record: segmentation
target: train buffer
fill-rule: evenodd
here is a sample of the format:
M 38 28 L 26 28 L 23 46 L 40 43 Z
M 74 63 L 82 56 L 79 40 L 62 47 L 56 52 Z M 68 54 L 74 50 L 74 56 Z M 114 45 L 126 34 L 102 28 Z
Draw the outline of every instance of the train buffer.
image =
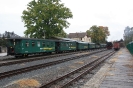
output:
M 93 78 L 91 78 L 88 82 L 84 84 L 82 88 L 133 88 L 133 57 L 126 48 L 122 48 L 113 56 L 112 56 L 110 60 L 106 62 L 104 66 L 95 74 Z

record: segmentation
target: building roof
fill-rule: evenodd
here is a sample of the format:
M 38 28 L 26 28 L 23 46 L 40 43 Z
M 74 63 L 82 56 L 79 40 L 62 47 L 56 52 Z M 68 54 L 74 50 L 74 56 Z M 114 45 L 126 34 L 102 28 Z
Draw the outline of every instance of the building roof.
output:
M 82 38 L 88 35 L 87 34 L 86 32 L 81 32 L 83 33 L 69 33 L 68 38 Z

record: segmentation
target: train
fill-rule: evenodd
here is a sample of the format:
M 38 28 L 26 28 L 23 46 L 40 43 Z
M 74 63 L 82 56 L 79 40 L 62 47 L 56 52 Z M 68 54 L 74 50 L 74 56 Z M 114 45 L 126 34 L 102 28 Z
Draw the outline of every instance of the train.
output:
M 15 58 L 22 57 L 27 57 L 28 55 L 35 54 L 44 54 L 59 53 L 74 51 L 87 50 L 92 50 L 97 49 L 106 48 L 106 44 L 102 43 L 104 44 L 97 43 L 99 44 L 93 43 L 84 42 L 78 41 L 72 41 L 60 40 L 44 39 L 28 38 L 8 38 L 7 41 L 7 55 L 11 55 L 17 57 Z
M 120 42 L 116 41 L 117 42 L 113 42 L 113 47 L 115 51 L 119 50 L 120 48 Z
M 116 41 L 112 42 L 107 42 L 107 47 L 106 45 L 107 49 L 114 49 L 116 51 L 120 49 L 120 47 L 123 47 L 123 43 L 122 43 L 119 41 Z

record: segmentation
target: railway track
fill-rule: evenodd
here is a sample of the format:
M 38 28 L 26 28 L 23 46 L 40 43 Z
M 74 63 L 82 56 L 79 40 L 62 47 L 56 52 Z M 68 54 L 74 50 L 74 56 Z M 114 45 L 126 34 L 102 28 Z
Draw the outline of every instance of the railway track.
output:
M 39 54 L 35 55 L 31 55 L 27 57 L 22 57 L 16 58 L 13 56 L 4 56 L 4 59 L 0 59 L 0 62 L 4 62 L 17 61 L 22 60 L 31 59 L 36 57 L 36 58 L 40 57 L 44 57 L 56 55 L 64 55 L 62 54 L 66 55 L 64 54 L 68 55 L 72 53 L 69 52 L 65 52 L 67 53 L 59 54 L 54 54 L 56 53 L 48 54 L 41 54 L 37 55 Z M 83 51 L 78 51 L 81 52 L 85 52 Z M 76 52 L 71 52 L 74 53 L 78 53 Z
M 37 57 L 32 58 L 28 58 L 16 60 L 8 60 L 0 61 L 0 68 L 2 66 L 6 66 L 16 64 L 28 62 L 34 61 L 41 60 L 49 58 L 63 56 L 70 55 L 80 53 L 87 52 L 89 51 L 79 51 L 79 52 L 65 53 L 61 54 L 57 54 L 45 56 Z M 103 51 L 105 51 L 105 49 L 103 50 L 92 51 L 91 53 L 95 53 Z
M 63 59 L 50 62 L 37 65 L 27 67 L 19 69 L 14 70 L 1 73 L 0 74 L 0 80 L 4 78 L 8 77 L 19 74 L 23 73 L 34 70 L 46 67 L 54 65 L 68 61 L 76 59 L 87 56 L 100 52 L 102 51 L 94 51 L 96 52 L 91 52 L 91 53 L 77 56 L 69 58 L 67 58 Z
M 74 82 L 80 79 L 85 75 L 92 71 L 94 69 L 100 64 L 116 52 L 114 51 L 110 53 L 109 53 L 94 60 L 75 70 L 66 74 L 55 79 L 49 82 L 45 83 L 44 83 L 38 88 L 68 88 L 68 86 L 69 86 Z

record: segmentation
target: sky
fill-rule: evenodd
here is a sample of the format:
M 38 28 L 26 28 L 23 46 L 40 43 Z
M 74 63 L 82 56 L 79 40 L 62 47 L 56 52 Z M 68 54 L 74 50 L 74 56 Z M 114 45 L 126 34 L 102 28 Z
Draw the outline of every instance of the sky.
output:
M 90 29 L 91 26 L 95 25 L 100 26 L 104 26 L 108 27 L 109 31 L 110 31 L 110 35 L 107 40 L 110 41 L 119 40 L 124 37 L 123 36 L 125 27 L 130 26 L 128 27 L 133 27 L 133 11 L 132 0 L 61 0 L 62 4 L 63 2 L 65 6 L 66 7 L 70 9 L 73 15 L 73 18 L 69 19 L 68 20 L 68 21 L 70 24 L 69 28 L 63 30 L 68 34 L 71 33 L 81 32 L 85 32 Z M 23 23 L 21 18 L 23 10 L 26 10 L 27 6 L 27 5 L 31 0 L 0 0 L 0 33 L 4 33 L 6 31 L 13 32 L 21 36 L 24 36 L 24 32 L 26 29 L 26 27 L 24 27 L 24 23 Z

